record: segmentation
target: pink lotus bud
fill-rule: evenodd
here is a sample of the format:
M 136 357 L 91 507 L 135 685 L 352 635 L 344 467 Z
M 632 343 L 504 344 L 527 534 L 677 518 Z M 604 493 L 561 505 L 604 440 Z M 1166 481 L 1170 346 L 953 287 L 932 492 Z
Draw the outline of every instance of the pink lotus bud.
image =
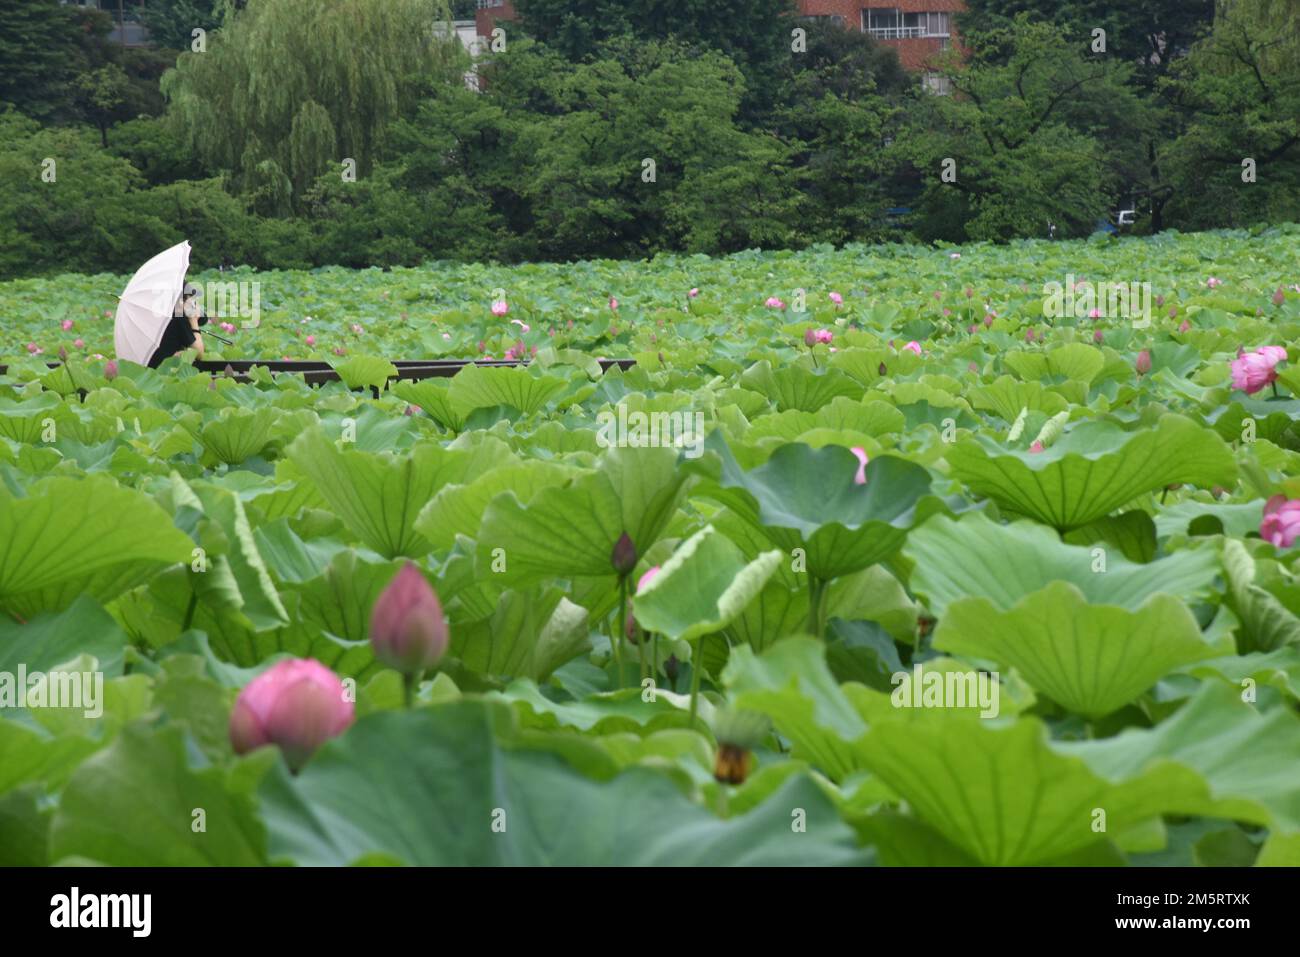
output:
M 973 360 L 968 363 L 968 371 L 974 374 L 978 374 L 979 370 L 979 366 Z
M 1035 340 L 1035 332 L 1033 328 L 1030 328 L 1026 330 L 1025 338 L 1027 343 L 1033 343 Z
M 972 324 L 968 326 L 968 333 L 974 335 L 978 328 L 977 324 Z
M 375 601 L 370 622 L 370 642 L 376 658 L 386 665 L 406 675 L 413 675 L 437 665 L 449 644 L 448 629 L 437 595 L 415 563 L 407 561 Z
M 1135 369 L 1138 376 L 1142 376 L 1150 372 L 1152 365 L 1150 351 L 1144 349 L 1139 352 L 1135 364 Z
M 334 354 L 338 356 L 342 356 L 346 355 L 346 350 L 340 346 L 336 346 L 333 350 Z
M 853 447 L 849 450 L 859 459 L 859 466 L 855 475 L 854 480 L 855 484 L 862 485 L 866 484 L 865 470 L 869 460 L 869 458 L 863 447 Z
M 617 310 L 619 307 L 619 302 L 615 297 L 611 296 L 608 305 L 611 310 Z
M 953 314 L 950 309 L 946 307 L 942 307 L 942 314 L 945 318 L 949 317 Z
M 85 343 L 83 339 L 77 338 L 74 342 L 74 347 L 80 349 L 85 349 Z
M 986 315 L 983 320 L 984 328 L 991 328 L 991 327 L 995 318 L 991 315 Z
M 309 347 L 314 347 L 316 343 L 315 335 L 309 335 L 304 339 L 305 344 Z
M 65 347 L 61 345 L 59 348 L 58 353 L 60 360 L 66 362 L 67 358 L 67 351 Z
M 843 298 L 841 294 L 833 291 L 829 295 L 829 299 L 837 306 L 843 305 Z
M 1300 500 L 1287 499 L 1285 495 L 1278 494 L 1269 498 L 1265 506 L 1260 527 L 1260 537 L 1278 547 L 1289 548 L 1300 534 Z
M 1042 453 L 1044 450 L 1044 446 L 1042 442 L 1036 439 L 1030 446 L 1028 451 L 1031 453 Z
M 1284 304 L 1286 296 L 1283 288 L 1280 285 L 1276 290 L 1272 297 L 1272 303 L 1276 306 L 1281 306 Z
M 408 404 L 404 411 L 404 416 L 413 416 L 419 414 L 422 409 L 418 406 Z
M 958 252 L 950 253 L 950 260 L 957 260 L 961 258 L 961 254 Z
M 699 293 L 698 287 L 690 289 L 688 293 L 688 297 L 693 298 L 698 297 Z
M 297 771 L 322 744 L 343 732 L 354 720 L 354 705 L 348 698 L 342 683 L 332 671 L 316 661 L 308 659 L 289 659 L 276 664 L 251 681 L 239 694 L 231 715 L 229 731 L 235 753 L 243 754 L 267 744 L 278 745 L 292 771 Z
M 110 381 L 116 378 L 119 374 L 118 365 L 116 360 L 109 360 L 105 365 L 103 372 L 104 378 Z
M 1178 313 L 1177 306 L 1170 306 L 1168 312 L 1169 317 L 1173 318 L 1177 317 Z
M 351 331 L 355 334 L 360 335 L 364 333 L 364 327 L 359 324 L 355 323 L 351 325 Z M 403 314 L 403 318 L 405 318 L 405 314 Z
M 512 319 L 510 322 L 517 325 L 520 329 L 522 333 L 527 333 L 531 331 L 530 325 L 518 319 Z
M 486 346 L 484 341 L 480 340 L 477 344 L 477 350 L 481 353 L 485 352 Z
M 61 328 L 65 331 L 72 329 L 74 324 L 71 319 L 65 319 L 61 324 Z
M 1162 307 L 1164 304 L 1164 299 L 1163 295 L 1157 295 L 1155 298 L 1155 303 L 1157 307 Z
M 1191 327 L 1188 320 L 1184 319 L 1179 325 L 1178 330 L 1181 333 L 1185 333 L 1189 331 Z
M 452 337 L 449 333 L 442 333 L 442 337 L 444 341 L 450 341 Z
M 941 300 L 942 294 L 940 290 L 935 290 L 932 295 L 935 300 Z
M 113 315 L 113 311 L 106 309 L 103 312 L 103 316 L 106 318 L 111 318 Z
M 804 344 L 811 349 L 817 342 L 816 330 L 811 327 L 805 330 L 804 337 L 803 336 Z
M 1095 330 L 1093 334 L 1093 339 L 1094 343 L 1099 344 L 1103 343 L 1104 338 L 1102 330 Z
M 922 348 L 918 341 L 910 341 L 904 345 L 903 349 L 906 350 L 911 351 L 918 356 L 922 356 Z
M 625 576 L 633 570 L 638 560 L 638 555 L 634 543 L 627 533 L 623 532 L 612 549 L 610 561 L 615 571 L 621 576 Z
M 786 304 L 778 297 L 773 296 L 768 298 L 765 302 L 766 307 L 782 310 L 786 309 Z
M 29 354 L 35 355 L 43 352 L 43 349 L 34 342 L 29 342 L 26 347 Z
M 878 375 L 884 377 L 887 373 L 887 368 L 886 363 L 882 361 L 878 367 Z
M 1213 289 L 1222 284 L 1222 280 L 1212 276 L 1207 279 L 1207 288 Z
M 494 316 L 501 317 L 507 315 L 510 307 L 505 300 L 497 300 L 492 303 L 491 311 Z
M 964 290 L 964 294 L 968 299 L 973 297 L 974 292 L 972 287 L 967 286 Z
M 1100 310 L 1096 308 L 1093 309 L 1088 312 L 1088 318 L 1093 319 L 1098 319 L 1102 318 L 1102 314 Z

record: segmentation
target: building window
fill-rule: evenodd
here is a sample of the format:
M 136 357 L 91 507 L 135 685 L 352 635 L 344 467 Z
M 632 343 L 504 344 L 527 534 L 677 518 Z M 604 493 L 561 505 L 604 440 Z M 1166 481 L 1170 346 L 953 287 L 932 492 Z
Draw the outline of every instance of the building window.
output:
M 477 9 L 497 8 L 504 6 L 505 0 L 477 0 Z
M 946 37 L 950 35 L 950 14 L 946 12 L 928 12 L 906 13 L 894 8 L 872 8 L 863 10 L 865 32 L 878 39 L 904 39 L 930 37 Z
M 936 95 L 947 95 L 951 93 L 951 82 L 948 77 L 932 72 L 927 72 L 922 78 L 922 86 L 926 91 Z
M 818 23 L 828 21 L 839 28 L 845 26 L 845 18 L 840 15 L 806 15 L 798 17 L 799 20 L 811 23 Z

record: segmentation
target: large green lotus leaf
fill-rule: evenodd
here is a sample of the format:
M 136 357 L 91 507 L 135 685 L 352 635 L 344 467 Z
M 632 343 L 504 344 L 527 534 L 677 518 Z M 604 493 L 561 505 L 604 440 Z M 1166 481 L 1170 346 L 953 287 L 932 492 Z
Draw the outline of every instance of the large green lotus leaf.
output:
M 512 682 L 502 691 L 489 693 L 483 697 L 510 703 L 521 727 L 549 731 L 559 729 L 576 730 L 601 735 L 628 733 L 644 734 L 652 727 L 670 726 L 685 730 L 689 717 L 666 695 L 645 696 L 641 687 L 591 694 L 576 700 L 555 701 L 542 692 L 532 680 L 521 678 Z M 696 732 L 690 730 L 690 735 L 702 740 Z
M 42 790 L 57 788 L 70 776 L 86 757 L 103 746 L 105 741 L 78 733 L 53 734 L 38 726 L 33 727 L 8 719 L 0 719 L 0 752 L 5 758 L 0 764 L 0 795 L 27 784 L 40 783 Z
M 808 626 L 809 594 L 807 587 L 791 589 L 774 575 L 731 623 L 728 632 L 739 642 L 761 651 L 785 637 L 805 632 Z
M 1058 752 L 1083 759 L 1094 773 L 1118 784 L 1124 800 L 1154 798 L 1160 802 L 1162 812 L 1224 818 L 1271 828 L 1276 835 L 1300 833 L 1300 719 L 1291 709 L 1278 707 L 1262 713 L 1243 701 L 1240 689 L 1211 681 L 1170 718 L 1149 729 L 1129 729 L 1110 739 L 1058 742 L 1054 746 Z
M 685 476 L 676 468 L 677 454 L 668 448 L 609 448 L 595 471 L 582 474 L 564 485 L 543 487 L 526 506 L 509 490 L 494 498 L 485 512 L 478 534 L 477 569 L 481 577 L 514 585 L 527 584 L 552 578 L 609 577 L 616 574 L 611 558 L 614 546 L 625 532 L 630 538 L 639 557 L 651 547 L 677 508 L 683 492 Z
M 464 425 L 465 415 L 457 409 L 451 398 L 449 380 L 435 379 L 422 380 L 418 382 L 404 381 L 397 383 L 391 388 L 395 395 L 419 408 L 444 427 L 460 432 Z
M 1247 678 L 1257 686 L 1273 686 L 1283 691 L 1294 700 L 1300 700 L 1300 646 L 1288 645 L 1274 651 L 1243 654 L 1234 654 L 1194 663 L 1183 669 L 1186 673 L 1202 678 L 1216 676 L 1225 680 L 1239 689 L 1245 689 Z
M 827 405 L 814 412 L 795 410 L 775 413 L 755 418 L 745 436 L 746 441 L 753 442 L 769 436 L 792 442 L 809 431 L 822 428 L 861 433 L 872 437 L 903 430 L 905 422 L 903 414 L 891 404 L 882 400 L 858 401 L 839 395 Z
M 313 482 L 329 506 L 365 544 L 386 557 L 422 557 L 433 546 L 413 528 L 420 510 L 444 485 L 462 483 L 467 477 L 513 461 L 513 456 L 505 444 L 495 440 L 464 449 L 444 448 L 430 444 L 417 445 L 407 454 L 399 457 L 337 448 L 318 428 L 305 432 L 286 450 L 291 459 Z
M 476 539 L 487 505 L 498 495 L 509 490 L 525 505 L 542 488 L 561 484 L 574 474 L 573 470 L 557 463 L 530 459 L 517 465 L 496 468 L 462 485 L 450 485 L 443 487 L 416 517 L 415 528 L 437 549 L 447 549 L 454 546 L 457 534 Z
M 779 447 L 766 462 L 746 472 L 735 459 L 725 442 L 715 431 L 705 445 L 719 455 L 721 468 L 699 493 L 720 502 L 762 530 L 769 540 L 790 555 L 797 548 L 804 548 L 808 573 L 823 581 L 853 572 L 889 557 L 899 548 L 913 522 L 915 505 L 930 489 L 930 475 L 924 468 L 893 455 L 874 457 L 865 469 L 866 485 L 857 485 L 854 479 L 860 463 L 847 449 L 829 445 L 817 450 L 799 443 Z M 700 471 L 710 468 L 701 459 Z
M 915 564 L 910 581 L 913 592 L 926 596 L 930 609 L 941 618 L 952 603 L 966 596 L 986 597 L 997 609 L 1009 610 L 1025 597 L 1058 580 L 1073 584 L 1090 602 L 1135 610 L 1152 595 L 1162 592 L 1190 601 L 1208 594 L 1221 568 L 1218 554 L 1211 548 L 1188 549 L 1146 564 L 1134 564 L 1116 552 L 1097 552 L 1094 547 L 1063 544 L 1050 529 L 1024 521 L 1001 525 L 981 513 L 973 512 L 956 519 L 938 514 L 910 534 L 903 554 Z
M 1225 539 L 1223 546 L 1223 557 L 1232 607 L 1241 622 L 1242 651 L 1272 651 L 1286 646 L 1300 643 L 1300 619 L 1267 590 L 1255 583 L 1257 575 L 1256 563 L 1242 543 L 1234 539 Z
M 558 667 L 590 648 L 587 610 L 567 600 L 559 588 L 533 589 L 522 592 L 509 589 L 502 594 L 491 617 L 477 621 L 457 624 L 452 629 L 452 651 L 464 665 L 482 674 L 529 678 L 542 682 Z
M 403 564 L 400 560 L 377 563 L 363 561 L 351 548 L 337 552 L 319 577 L 289 587 L 299 595 L 298 620 L 318 627 L 330 635 L 344 642 L 366 642 L 369 638 L 369 622 L 374 603 Z
M 779 551 L 767 551 L 750 563 L 737 546 L 711 526 L 707 526 L 678 547 L 651 582 L 634 597 L 636 620 L 643 628 L 676 640 L 692 640 L 721 630 L 728 626 L 761 591 L 783 557 Z
M 64 789 L 49 832 L 50 863 L 73 857 L 110 866 L 255 866 L 265 862 L 266 833 L 258 817 L 252 793 L 256 776 L 209 766 L 193 766 L 182 726 L 174 725 L 155 730 L 139 725 L 126 728 L 112 745 L 82 763 Z M 196 808 L 204 812 L 204 830 L 193 827 Z
M 120 674 L 123 662 L 123 652 L 128 643 L 128 637 L 113 618 L 93 599 L 82 595 L 61 612 L 44 612 L 24 624 L 0 617 L 0 673 L 16 674 L 19 664 L 24 665 L 29 673 L 44 671 L 84 654 L 92 655 L 98 660 L 100 670 L 107 676 Z
M 797 366 L 786 366 L 773 370 L 766 360 L 755 364 L 740 377 L 740 384 L 745 387 L 760 392 L 768 397 L 779 411 L 796 410 L 814 413 L 840 396 L 861 399 L 862 388 L 844 373 L 829 369 L 816 372 Z
M 1149 514 L 1139 509 L 1117 515 L 1104 517 L 1065 534 L 1062 539 L 1070 544 L 1085 545 L 1100 543 L 1115 547 L 1130 561 L 1141 563 L 1149 562 L 1155 557 L 1157 546 L 1156 526 Z
M 262 451 L 271 439 L 271 433 L 277 419 L 277 411 L 267 407 L 261 407 L 254 410 L 248 409 L 227 408 L 222 410 L 217 418 L 206 423 L 201 430 L 200 437 L 211 461 L 233 465 L 241 463 Z
M 1003 355 L 1002 362 L 1025 381 L 1061 378 L 1089 383 L 1101 372 L 1105 364 L 1103 353 L 1096 347 L 1082 343 L 1068 343 L 1044 352 L 1031 352 L 1023 350 L 1014 350 Z
M 999 610 L 987 598 L 964 598 L 950 604 L 940 621 L 933 640 L 934 648 L 992 661 L 1016 669 L 1037 690 L 1074 712 L 1093 717 L 1106 715 L 1131 701 L 1162 677 L 1186 664 L 1232 650 L 1206 642 L 1195 618 L 1180 599 L 1166 594 L 1151 595 L 1136 610 L 1090 603 L 1077 587 L 1060 580 L 1019 600 L 1010 610 Z
M 101 475 L 81 479 L 53 477 L 32 486 L 28 497 L 14 498 L 0 485 L 0 611 L 26 618 L 41 611 L 67 608 L 81 593 L 105 602 L 138 585 L 166 565 L 190 560 L 193 542 L 173 525 L 160 506 L 139 492 L 118 485 L 113 479 Z
M 957 443 L 946 455 L 954 475 L 975 493 L 994 499 L 1001 506 L 1063 530 L 1079 527 L 1103 516 L 1144 494 L 1178 482 L 1208 488 L 1217 485 L 1233 487 L 1238 475 L 1233 453 L 1218 435 L 1183 416 L 1163 415 L 1155 427 L 1129 432 L 1110 422 L 1090 421 L 1077 424 L 1041 453 L 1009 451 L 987 436 L 977 435 Z
M 41 790 L 32 784 L 12 791 L 0 797 L 0 867 L 42 867 L 48 863 L 48 829 L 54 811 L 42 799 Z
M 769 715 L 778 729 L 793 745 L 792 756 L 807 762 L 837 782 L 863 766 L 850 744 L 864 735 L 868 726 L 845 696 L 826 664 L 823 644 L 808 638 L 792 637 L 774 644 L 761 655 L 744 646 L 733 648 L 722 676 L 730 705 L 737 710 L 751 709 Z
M 391 361 L 379 357 L 359 355 L 350 357 L 342 362 L 335 362 L 331 365 L 349 389 L 359 389 L 364 387 L 383 388 L 389 378 L 398 375 L 398 368 Z
M 1012 423 L 1024 409 L 1038 410 L 1051 415 L 1067 410 L 1070 404 L 1058 394 L 1048 391 L 1038 381 L 1019 381 L 1003 375 L 990 385 L 974 387 L 970 392 L 970 402 L 975 409 L 991 411 L 1007 422 Z
M 535 375 L 523 368 L 487 367 L 472 364 L 464 367 L 452 378 L 448 391 L 450 400 L 459 412 L 466 415 L 476 409 L 508 406 L 527 416 L 542 409 L 552 397 L 564 389 L 566 383 L 564 379 L 548 375 Z
M 296 778 L 277 766 L 260 789 L 273 860 L 316 866 L 383 862 L 422 865 L 772 865 L 862 864 L 868 859 L 823 793 L 805 775 L 794 779 L 754 811 L 732 820 L 720 820 L 690 802 L 666 776 L 638 767 L 603 782 L 584 777 L 554 755 L 524 750 L 503 751 L 494 740 L 490 707 L 482 703 L 463 702 L 409 712 L 384 712 L 361 719 L 344 736 L 326 744 Z M 806 833 L 794 833 L 791 823 L 793 808 L 805 810 Z
M 66 415 L 66 408 L 55 394 L 46 392 L 21 401 L 0 396 L 0 437 L 8 438 L 17 442 L 31 445 L 39 442 L 45 429 L 45 420 L 55 417 L 56 421 Z

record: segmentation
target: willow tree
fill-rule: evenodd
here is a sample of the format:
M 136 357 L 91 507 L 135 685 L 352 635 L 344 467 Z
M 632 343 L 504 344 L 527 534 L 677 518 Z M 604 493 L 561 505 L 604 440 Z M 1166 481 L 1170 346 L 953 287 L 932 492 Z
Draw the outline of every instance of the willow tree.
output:
M 229 13 L 222 28 L 206 37 L 206 50 L 186 52 L 162 80 L 169 114 L 191 147 L 210 168 L 233 171 L 237 188 L 256 197 L 265 212 L 286 212 L 285 205 L 298 202 L 307 186 L 328 169 L 343 171 L 345 161 L 354 160 L 358 177 L 367 174 L 382 151 L 389 122 L 409 111 L 432 84 L 459 81 L 464 54 L 448 24 L 447 0 L 251 0 L 244 9 Z

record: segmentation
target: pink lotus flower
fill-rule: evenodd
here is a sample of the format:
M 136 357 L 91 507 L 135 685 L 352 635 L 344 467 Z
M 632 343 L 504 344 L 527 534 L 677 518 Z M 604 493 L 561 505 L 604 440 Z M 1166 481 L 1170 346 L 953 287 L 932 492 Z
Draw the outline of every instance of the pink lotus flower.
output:
M 530 332 L 530 325 L 518 319 L 512 319 L 510 322 L 517 325 L 522 333 L 526 333 Z
M 1027 343 L 1033 343 L 1035 340 L 1035 332 L 1033 328 L 1026 329 L 1025 339 Z
M 1093 319 L 1098 319 L 1102 318 L 1102 314 L 1100 310 L 1096 308 L 1093 309 L 1088 312 L 1088 318 Z
M 452 337 L 449 333 L 442 333 L 442 337 L 444 341 L 450 341 Z
M 1155 305 L 1158 307 L 1162 307 L 1164 304 L 1164 296 L 1162 294 L 1155 296 Z
M 290 768 L 296 772 L 324 742 L 342 733 L 355 719 L 354 705 L 347 697 L 343 684 L 332 671 L 314 659 L 289 659 L 278 663 L 254 679 L 240 692 L 231 715 L 229 731 L 235 753 L 243 754 L 270 743 L 279 746 Z
M 392 668 L 408 675 L 416 674 L 436 665 L 446 651 L 449 641 L 448 627 L 437 595 L 415 563 L 408 561 L 376 599 L 370 619 L 370 641 L 377 659 Z
M 1252 395 L 1277 380 L 1276 365 L 1288 357 L 1284 348 L 1276 346 L 1265 346 L 1251 353 L 1242 353 L 1231 363 L 1232 381 L 1233 387 Z
M 619 302 L 615 297 L 611 296 L 608 303 L 610 309 L 616 311 L 619 307 Z
M 911 351 L 918 356 L 922 356 L 922 348 L 918 341 L 910 341 L 903 346 L 903 350 L 907 350 Z
M 700 290 L 696 287 L 689 290 L 688 295 L 689 298 L 694 298 L 698 297 Z
M 103 311 L 103 315 L 105 318 L 109 318 L 113 316 L 113 311 L 106 309 Z
M 1212 276 L 1207 279 L 1206 284 L 1208 288 L 1213 289 L 1222 284 L 1222 280 Z
M 833 341 L 833 333 L 825 328 L 816 330 L 814 335 L 816 343 L 829 344 Z
M 1283 305 L 1286 297 L 1283 289 L 1280 285 L 1273 295 L 1271 300 L 1274 305 L 1279 307 Z
M 636 586 L 635 594 L 640 594 L 645 590 L 661 570 L 661 566 L 656 565 L 648 569 L 639 579 Z
M 961 254 L 957 252 L 952 252 L 954 253 L 950 253 L 950 259 L 957 260 L 961 258 Z
M 492 303 L 491 311 L 494 316 L 501 317 L 507 315 L 510 307 L 505 300 L 497 300 Z
M 983 320 L 984 328 L 991 328 L 991 327 L 995 318 L 991 315 L 986 315 Z
M 837 306 L 841 306 L 843 303 L 843 298 L 840 293 L 832 291 L 829 295 L 829 299 Z
M 219 327 L 225 332 L 232 334 L 237 330 L 233 323 L 226 322 L 222 322 Z
M 351 325 L 351 331 L 355 334 L 360 335 L 364 333 L 364 327 L 359 324 L 355 323 Z M 403 318 L 405 318 L 405 314 L 403 314 Z
M 1044 450 L 1044 446 L 1042 442 L 1036 439 L 1030 446 L 1028 451 L 1031 453 L 1042 453 Z
M 26 348 L 30 355 L 42 354 L 44 350 L 34 342 L 29 342 Z
M 1095 330 L 1093 334 L 1093 339 L 1094 343 L 1099 344 L 1103 343 L 1104 338 L 1102 330 Z
M 404 415 L 410 417 L 418 414 L 422 411 L 421 407 L 409 404 L 408 404 L 404 411 Z
M 849 450 L 858 458 L 859 464 L 854 480 L 855 484 L 862 485 L 866 484 L 865 470 L 869 462 L 869 458 L 863 447 L 853 447 Z
M 1300 534 L 1300 500 L 1289 499 L 1280 494 L 1267 499 L 1260 526 L 1260 537 L 1277 547 L 1290 547 Z
M 85 343 L 83 339 L 77 338 L 74 342 L 74 347 L 80 349 L 85 349 Z
M 71 319 L 65 319 L 61 324 L 61 328 L 65 331 L 72 329 L 74 324 Z
M 119 373 L 117 361 L 113 360 L 109 360 L 105 365 L 103 372 L 105 379 L 111 381 L 117 377 Z
M 1135 369 L 1138 376 L 1142 376 L 1150 372 L 1152 365 L 1150 351 L 1144 349 L 1139 352 L 1135 364 Z
M 972 335 L 976 333 L 978 328 L 977 324 L 970 324 L 968 327 L 968 333 Z
M 946 307 L 942 307 L 942 314 L 945 318 L 949 317 L 953 314 L 950 309 Z
M 786 309 L 786 304 L 779 298 L 774 296 L 768 298 L 765 303 L 766 307 L 782 310 Z
M 1179 325 L 1178 330 L 1180 333 L 1184 333 L 1189 332 L 1191 328 L 1190 324 L 1188 320 L 1184 319 Z
M 314 347 L 316 343 L 315 335 L 307 335 L 304 341 L 308 347 Z
M 338 356 L 343 356 L 346 354 L 346 350 L 340 346 L 336 346 L 333 350 L 334 354 Z

